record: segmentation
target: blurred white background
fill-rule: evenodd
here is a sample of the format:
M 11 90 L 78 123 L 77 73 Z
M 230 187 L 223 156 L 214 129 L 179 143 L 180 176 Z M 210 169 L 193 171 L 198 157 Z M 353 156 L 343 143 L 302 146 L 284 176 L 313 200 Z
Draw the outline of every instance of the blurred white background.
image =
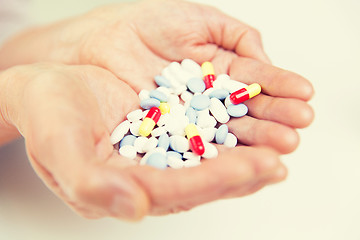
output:
M 188 212 L 162 217 L 148 217 L 138 223 L 128 223 L 112 219 L 86 220 L 77 216 L 46 188 L 31 169 L 26 159 L 26 154 L 21 140 L 0 149 L 0 239 L 56 239 L 128 239 L 169 239 L 173 240 L 194 239 L 260 240 L 265 239 L 288 240 L 316 240 L 320 239 L 333 240 L 360 240 L 360 96 L 359 92 L 360 86 L 360 0 L 304 0 L 300 1 L 278 0 L 236 0 L 207 0 L 198 1 L 216 6 L 225 12 L 257 28 L 262 33 L 265 49 L 275 65 L 298 73 L 311 80 L 317 93 L 311 102 L 317 117 L 309 128 L 300 131 L 302 139 L 300 146 L 294 153 L 281 157 L 289 169 L 288 179 L 280 184 L 268 187 L 253 195 L 239 199 L 219 201 L 196 208 Z M 35 0 L 30 12 L 36 23 L 44 23 L 84 12 L 96 6 L 117 1 L 105 0 L 65 0 L 59 1 Z

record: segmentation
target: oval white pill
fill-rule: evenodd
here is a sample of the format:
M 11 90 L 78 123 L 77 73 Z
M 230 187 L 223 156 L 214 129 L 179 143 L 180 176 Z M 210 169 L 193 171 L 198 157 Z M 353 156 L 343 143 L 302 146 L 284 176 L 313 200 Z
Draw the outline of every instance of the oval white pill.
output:
M 212 142 L 214 140 L 217 129 L 214 127 L 209 127 L 207 128 L 201 128 L 199 129 L 199 133 L 202 139 L 203 140 L 208 142 Z
M 141 165 L 145 165 L 148 158 L 154 153 L 160 153 L 164 155 L 165 157 L 166 155 L 166 150 L 162 148 L 158 148 L 158 147 L 146 153 L 141 159 L 139 163 Z
M 130 131 L 132 135 L 136 136 L 140 136 L 139 131 L 140 126 L 142 122 L 141 119 L 140 121 L 136 121 L 132 123 L 131 123 L 130 127 Z
M 145 151 L 144 152 L 144 147 L 148 140 L 146 137 L 137 137 L 139 138 L 135 139 L 134 144 L 134 146 L 137 152 L 140 153 L 144 153 Z
M 192 152 L 186 152 L 183 154 L 183 158 L 185 159 L 197 161 L 200 161 L 201 158 L 202 157 Z
M 163 114 L 165 115 L 161 115 L 159 121 L 157 122 L 157 126 L 161 127 L 165 125 L 168 120 L 168 119 L 170 115 L 168 114 Z
M 183 160 L 176 157 L 168 156 L 167 158 L 167 162 L 168 166 L 175 169 L 179 169 L 184 167 L 184 162 Z
M 246 84 L 238 81 L 232 80 L 225 80 L 222 84 L 222 88 L 230 92 L 231 93 L 232 93 L 240 89 L 249 86 Z
M 128 145 L 124 145 L 126 146 L 122 146 L 119 150 L 119 154 L 124 157 L 131 159 L 135 159 L 137 155 L 137 152 L 134 146 Z
M 231 104 L 232 104 L 230 100 L 230 95 L 226 97 L 224 101 L 224 104 L 226 108 Z
M 183 153 L 183 152 L 187 152 L 189 149 L 189 144 L 188 139 L 182 136 L 179 136 L 175 135 L 170 137 L 170 147 L 175 151 Z
M 230 117 L 227 112 L 227 110 L 226 108 L 220 100 L 216 98 L 211 98 L 211 103 L 209 109 L 211 113 L 216 120 L 221 123 L 226 123 L 229 121 Z
M 191 159 L 184 161 L 184 167 L 195 167 L 201 165 L 201 162 L 196 160 L 192 160 Z
M 154 131 L 151 132 L 151 136 L 156 137 L 160 136 L 161 135 L 166 133 L 167 131 L 165 127 L 158 127 L 152 130 Z
M 202 78 L 203 73 L 202 72 L 201 66 L 194 61 L 190 59 L 183 59 L 181 63 L 181 67 L 185 70 L 191 73 L 196 77 Z
M 193 94 L 188 91 L 184 91 L 181 95 L 180 98 L 185 102 L 190 101 L 192 99 L 193 95 Z
M 156 148 L 158 143 L 158 139 L 154 137 L 150 137 L 145 143 L 143 146 L 142 150 L 145 152 L 148 152 Z
M 171 107 L 180 103 L 180 100 L 178 96 L 174 94 L 170 94 L 168 97 L 168 103 L 170 106 Z
M 202 157 L 207 159 L 210 158 L 216 158 L 218 155 L 218 151 L 216 147 L 212 144 L 207 142 L 204 142 L 205 151 L 203 155 L 202 156 Z
M 225 146 L 232 148 L 236 146 L 237 144 L 237 137 L 233 134 L 232 133 L 228 133 L 224 143 Z
M 136 109 L 138 110 L 135 110 L 127 114 L 127 119 L 131 122 L 133 122 L 141 119 L 143 115 L 143 111 L 140 109 Z
M 128 132 L 131 125 L 130 121 L 126 120 L 125 120 L 116 127 L 113 131 L 110 137 L 110 140 L 113 145 L 121 141 L 121 140 L 127 132 Z
M 140 91 L 138 95 L 141 102 L 142 101 L 146 99 L 150 98 L 149 91 L 145 89 L 144 89 Z

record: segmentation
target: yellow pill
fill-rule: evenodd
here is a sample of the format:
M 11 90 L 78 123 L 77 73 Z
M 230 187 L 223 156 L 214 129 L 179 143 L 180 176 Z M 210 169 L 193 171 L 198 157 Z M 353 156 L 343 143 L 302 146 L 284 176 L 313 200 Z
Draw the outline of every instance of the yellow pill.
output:
M 188 139 L 190 139 L 195 136 L 199 135 L 199 133 L 197 129 L 195 124 L 191 123 L 187 125 L 185 129 L 185 132 Z
M 203 74 L 203 76 L 211 75 L 215 75 L 215 73 L 213 65 L 211 62 L 204 62 L 201 66 Z
M 254 83 L 250 85 L 245 88 L 247 89 L 249 94 L 249 98 L 251 98 L 257 95 L 261 92 L 261 86 L 259 84 L 255 83 Z
M 159 109 L 160 109 L 162 115 L 166 114 L 170 112 L 170 105 L 168 103 L 164 102 L 160 103 Z

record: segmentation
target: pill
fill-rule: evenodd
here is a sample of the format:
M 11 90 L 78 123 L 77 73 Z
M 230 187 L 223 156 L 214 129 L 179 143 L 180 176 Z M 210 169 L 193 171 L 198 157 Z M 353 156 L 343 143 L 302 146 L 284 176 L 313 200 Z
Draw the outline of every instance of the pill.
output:
M 130 121 L 126 120 L 125 120 L 116 127 L 113 131 L 111 135 L 110 140 L 113 145 L 119 142 L 129 130 L 129 129 L 131 125 Z
M 141 119 L 143 114 L 143 111 L 140 109 L 136 109 L 138 110 L 135 110 L 127 114 L 127 119 L 131 122 L 137 121 Z
M 175 105 L 179 104 L 180 100 L 178 96 L 174 94 L 170 94 L 170 96 L 168 96 L 168 103 L 170 106 L 171 108 L 174 104 Z
M 206 159 L 212 158 L 216 158 L 218 155 L 218 151 L 216 147 L 212 144 L 207 142 L 204 142 L 205 150 L 204 154 L 201 156 Z
M 149 111 L 150 110 L 145 110 L 144 112 L 143 110 L 142 119 L 143 120 L 144 120 Z
M 229 121 L 230 117 L 228 113 L 227 114 L 227 110 L 223 104 L 219 99 L 215 98 L 211 98 L 211 103 L 209 109 L 211 113 L 216 120 L 221 123 L 226 123 Z
M 167 162 L 168 166 L 174 169 L 179 169 L 184 167 L 184 162 L 180 157 L 180 159 L 175 157 L 169 156 L 171 157 L 167 157 Z
M 165 68 L 161 71 L 161 75 L 167 79 L 168 79 L 170 83 L 172 88 L 176 88 L 176 87 L 180 86 L 180 84 L 175 77 L 171 72 L 170 68 L 169 67 L 169 66 Z
M 174 93 L 177 95 L 179 95 L 185 91 L 187 90 L 187 89 L 186 85 L 180 85 L 180 86 L 174 89 Z
M 149 99 L 150 98 L 149 91 L 145 89 L 144 89 L 140 91 L 138 95 L 140 100 L 141 101 L 147 99 Z
M 208 96 L 204 95 L 199 95 L 195 96 L 191 99 L 190 106 L 194 108 L 194 109 L 199 111 L 209 107 L 210 103 L 210 98 Z
M 169 159 L 169 157 L 173 157 L 177 158 L 181 160 L 182 159 L 182 155 L 178 152 L 174 151 L 169 151 L 165 153 L 167 154 L 166 155 Z
M 230 100 L 233 105 L 239 104 L 257 95 L 261 92 L 261 87 L 259 84 L 255 83 L 252 84 L 244 88 L 242 88 L 234 92 L 230 95 Z
M 127 158 L 131 159 L 135 159 L 137 155 L 137 151 L 136 151 L 134 146 L 129 145 L 125 145 L 125 146 L 120 147 L 119 152 L 120 155 Z
M 170 135 L 174 135 L 185 136 L 185 127 L 189 124 L 189 120 L 184 114 L 183 116 L 179 115 L 170 115 L 167 122 L 164 127 Z
M 144 109 L 149 109 L 153 107 L 159 107 L 160 103 L 161 102 L 157 99 L 153 98 L 147 98 L 149 99 L 145 99 L 140 102 L 140 106 Z
M 195 167 L 201 165 L 201 162 L 196 160 L 189 159 L 189 160 L 184 161 L 184 166 L 185 168 L 190 167 Z
M 226 97 L 224 101 L 224 104 L 226 108 L 231 104 L 232 104 L 230 101 L 230 95 Z
M 170 112 L 170 106 L 169 104 L 165 102 L 161 102 L 159 106 L 159 108 L 161 112 L 162 115 L 166 114 Z
M 184 91 L 181 95 L 180 98 L 185 102 L 190 101 L 192 99 L 193 95 L 193 94 L 188 91 Z
M 159 137 L 157 147 L 165 149 L 167 151 L 169 147 L 170 143 L 170 136 L 169 138 L 168 134 L 165 133 L 163 134 Z
M 227 74 L 221 73 L 223 74 L 219 74 L 216 78 L 216 82 L 220 81 L 218 82 L 220 82 L 228 80 L 230 80 L 230 76 Z
M 183 154 L 183 158 L 188 160 L 192 160 L 199 161 L 201 160 L 201 156 L 196 154 L 192 152 L 186 152 Z
M 176 62 L 171 62 L 168 66 L 169 69 L 171 74 L 172 74 L 177 81 L 178 83 L 182 84 L 186 84 L 187 79 L 186 78 L 184 71 L 181 66 L 180 63 Z
M 222 88 L 230 92 L 231 93 L 235 92 L 236 90 L 249 86 L 246 84 L 238 81 L 232 80 L 224 80 L 222 83 Z
M 206 88 L 207 89 L 213 87 L 213 83 L 215 80 L 215 74 L 213 66 L 211 62 L 204 62 L 201 66 L 203 74 L 203 80 L 205 84 Z
M 215 89 L 213 88 L 209 88 L 207 89 L 201 94 L 209 96 Z
M 158 126 L 160 127 L 165 125 L 168 120 L 168 119 L 170 115 L 168 114 L 164 114 L 166 115 L 161 115 L 161 116 L 157 124 L 157 126 Z
M 151 90 L 149 94 L 150 98 L 154 98 L 160 101 L 161 102 L 167 102 L 168 98 L 163 92 L 156 90 Z
M 193 123 L 195 124 L 197 120 L 197 113 L 192 107 L 188 107 L 190 108 L 187 108 L 185 115 L 188 117 L 189 121 L 189 123 Z
M 172 106 L 170 110 L 170 114 L 173 116 L 184 116 L 186 112 L 186 110 L 184 106 L 180 104 L 175 104 L 177 105 Z
M 235 105 L 231 104 L 227 107 L 227 111 L 230 116 L 235 117 L 241 117 L 247 114 L 248 110 L 248 107 L 244 104 L 239 104 Z
M 132 123 L 131 122 L 130 129 L 130 133 L 135 136 L 139 136 L 139 131 L 140 125 L 141 125 L 143 121 L 139 120 L 141 121 L 136 121 Z
M 159 87 L 155 89 L 163 93 L 168 97 L 173 93 L 173 90 L 171 88 L 163 87 Z
M 171 84 L 169 80 L 163 76 L 159 75 L 158 75 L 154 77 L 155 81 L 158 86 L 162 86 L 164 87 L 171 88 Z
M 143 147 L 143 151 L 146 152 L 148 152 L 156 148 L 158 144 L 158 139 L 154 137 L 150 137 L 145 143 Z
M 155 125 L 158 121 L 161 115 L 161 112 L 159 108 L 157 107 L 152 107 L 149 111 L 142 123 L 139 129 L 139 133 L 140 135 L 145 137 L 149 135 L 153 129 Z
M 148 138 L 140 136 L 141 137 L 136 138 L 134 142 L 134 146 L 135 148 L 138 153 L 144 153 L 145 151 L 144 152 L 144 147 L 148 140 Z
M 209 96 L 210 98 L 214 98 L 213 97 L 220 99 L 218 100 L 224 100 L 228 95 L 229 97 L 229 92 L 227 90 L 221 89 L 216 89 L 210 93 Z
M 199 64 L 198 64 L 194 61 L 190 59 L 184 59 L 183 61 L 182 59 L 181 65 L 183 69 L 191 73 L 196 77 L 202 78 L 202 70 Z
M 151 136 L 156 137 L 157 137 L 161 135 L 166 133 L 167 131 L 165 127 L 158 127 L 154 129 L 153 129 L 151 133 Z
M 232 133 L 228 133 L 224 143 L 225 146 L 232 148 L 236 146 L 237 144 L 237 137 L 233 134 Z
M 194 93 L 198 92 L 201 93 L 205 91 L 206 87 L 204 81 L 200 78 L 191 78 L 187 83 L 187 87 L 190 91 Z
M 146 166 L 147 165 L 160 169 L 165 169 L 167 166 L 167 160 L 165 156 L 163 154 L 159 153 L 154 153 L 150 155 L 146 162 Z
M 147 161 L 148 158 L 154 153 L 159 153 L 163 155 L 165 158 L 166 156 L 166 151 L 162 148 L 156 148 L 152 150 L 144 154 L 144 155 L 141 159 L 139 163 L 141 165 L 145 165 Z
M 207 115 L 198 115 L 196 125 L 197 125 L 202 128 L 216 127 L 215 126 L 217 125 L 217 121 L 216 120 L 213 116 Z
M 221 125 L 217 130 L 215 136 L 215 140 L 217 144 L 224 144 L 226 138 L 228 133 L 228 126 L 225 124 Z
M 183 153 L 189 150 L 189 141 L 185 137 L 177 135 L 175 135 L 170 137 L 170 146 L 172 150 Z
M 185 131 L 186 135 L 189 141 L 189 144 L 191 149 L 195 154 L 202 155 L 204 152 L 205 151 L 203 142 L 196 127 L 196 125 L 191 123 L 190 125 L 189 123 L 185 129 Z
M 214 140 L 217 129 L 214 127 L 209 127 L 207 128 L 199 128 L 199 132 L 201 137 L 204 141 L 211 142 Z
M 136 141 L 136 137 L 133 135 L 129 135 L 125 136 L 120 142 L 119 148 L 120 146 L 120 148 L 124 146 L 129 145 L 133 146 L 134 144 L 135 139 Z

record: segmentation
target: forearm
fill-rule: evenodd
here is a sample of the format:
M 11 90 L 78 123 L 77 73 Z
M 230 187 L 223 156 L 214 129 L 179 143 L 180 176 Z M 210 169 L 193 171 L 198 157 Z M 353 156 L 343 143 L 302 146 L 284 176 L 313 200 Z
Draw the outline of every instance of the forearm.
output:
M 8 107 L 9 95 L 11 94 L 8 90 L 8 80 L 6 76 L 7 74 L 4 72 L 0 72 L 0 146 L 20 136 L 20 134 L 14 125 L 11 123 L 9 114 L 10 110 Z

